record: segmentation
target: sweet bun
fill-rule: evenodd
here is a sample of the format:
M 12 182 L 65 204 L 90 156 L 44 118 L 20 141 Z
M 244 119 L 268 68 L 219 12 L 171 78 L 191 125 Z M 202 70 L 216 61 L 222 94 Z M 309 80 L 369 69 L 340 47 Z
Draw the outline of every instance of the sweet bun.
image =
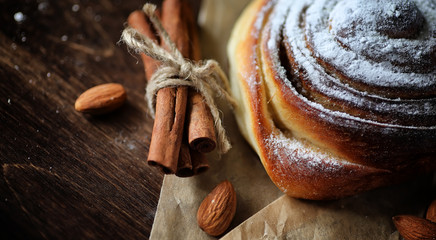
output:
M 362 0 L 255 0 L 245 10 L 234 27 L 228 47 L 232 93 L 238 102 L 235 113 L 241 132 L 257 153 L 271 179 L 279 188 L 290 196 L 309 199 L 333 199 L 348 196 L 375 188 L 407 180 L 417 175 L 432 172 L 436 168 L 436 1 L 420 0 L 412 1 Z

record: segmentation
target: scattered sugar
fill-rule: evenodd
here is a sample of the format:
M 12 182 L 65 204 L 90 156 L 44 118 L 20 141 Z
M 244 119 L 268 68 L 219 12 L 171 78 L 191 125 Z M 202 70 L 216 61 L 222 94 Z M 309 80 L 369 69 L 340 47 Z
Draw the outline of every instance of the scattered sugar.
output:
M 26 20 L 26 16 L 21 12 L 16 12 L 14 15 L 14 19 L 17 23 L 21 23 L 25 21 Z
M 127 146 L 129 150 L 134 150 L 136 148 L 135 144 L 131 143 L 133 142 L 128 142 L 130 143 L 127 143 Z
M 95 15 L 94 18 L 95 23 L 96 22 L 100 22 L 102 17 L 100 16 L 102 15 Z
M 72 11 L 74 12 L 78 12 L 80 10 L 80 6 L 78 4 L 74 4 L 72 7 Z
M 42 12 L 48 10 L 49 6 L 49 2 L 43 1 L 44 2 L 40 2 L 38 5 L 38 10 Z

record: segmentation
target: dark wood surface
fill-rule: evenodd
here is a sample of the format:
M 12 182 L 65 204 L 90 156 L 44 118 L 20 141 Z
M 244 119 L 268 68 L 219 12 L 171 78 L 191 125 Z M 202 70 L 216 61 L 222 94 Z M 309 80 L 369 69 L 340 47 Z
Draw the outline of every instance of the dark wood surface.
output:
M 144 1 L 103 0 L 99 1 L 83 0 L 56 1 L 52 0 L 29 1 L 25 0 L 16 1 L 0 0 L 0 164 L 0 239 L 147 239 L 150 233 L 158 201 L 163 175 L 146 163 L 153 119 L 149 116 L 144 98 L 145 78 L 140 58 L 133 54 L 129 54 L 124 44 L 118 44 L 123 27 L 130 12 L 142 7 Z M 128 101 L 122 108 L 110 114 L 97 117 L 82 114 L 74 111 L 74 102 L 83 91 L 93 86 L 109 82 L 121 83 L 127 89 Z

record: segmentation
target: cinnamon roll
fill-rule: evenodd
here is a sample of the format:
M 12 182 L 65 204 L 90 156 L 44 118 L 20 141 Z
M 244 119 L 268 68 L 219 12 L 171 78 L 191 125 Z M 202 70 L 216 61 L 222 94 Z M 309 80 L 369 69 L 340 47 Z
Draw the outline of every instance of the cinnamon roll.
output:
M 257 153 L 272 181 L 283 191 L 293 197 L 312 199 L 335 199 L 406 180 L 420 174 L 432 172 L 436 169 L 436 2 L 432 0 L 400 1 L 378 0 L 255 0 L 245 10 L 234 27 L 228 47 L 232 93 L 239 103 L 235 113 L 240 130 Z

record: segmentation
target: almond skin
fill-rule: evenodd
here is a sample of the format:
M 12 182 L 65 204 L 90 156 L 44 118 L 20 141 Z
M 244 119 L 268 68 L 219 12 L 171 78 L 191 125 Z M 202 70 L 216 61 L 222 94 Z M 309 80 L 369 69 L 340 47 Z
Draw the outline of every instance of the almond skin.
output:
M 87 113 L 94 115 L 104 114 L 112 111 L 118 108 L 126 101 L 127 95 L 125 90 L 123 86 L 119 84 L 115 83 L 108 83 L 95 86 L 87 90 L 80 95 L 77 99 L 75 103 L 75 109 L 80 112 Z
M 425 240 L 436 239 L 436 224 L 426 219 L 410 215 L 401 215 L 393 217 L 393 221 L 397 229 L 403 238 L 407 240 Z
M 433 200 L 431 204 L 429 206 L 427 210 L 426 216 L 426 220 L 427 219 L 435 223 L 436 223 L 436 199 L 434 200 Z
M 227 179 L 215 187 L 212 192 L 208 194 L 201 204 L 198 210 L 197 215 L 197 221 L 200 228 L 208 234 L 212 236 L 218 236 L 224 233 L 229 226 L 235 214 L 236 210 L 236 194 L 232 185 Z

